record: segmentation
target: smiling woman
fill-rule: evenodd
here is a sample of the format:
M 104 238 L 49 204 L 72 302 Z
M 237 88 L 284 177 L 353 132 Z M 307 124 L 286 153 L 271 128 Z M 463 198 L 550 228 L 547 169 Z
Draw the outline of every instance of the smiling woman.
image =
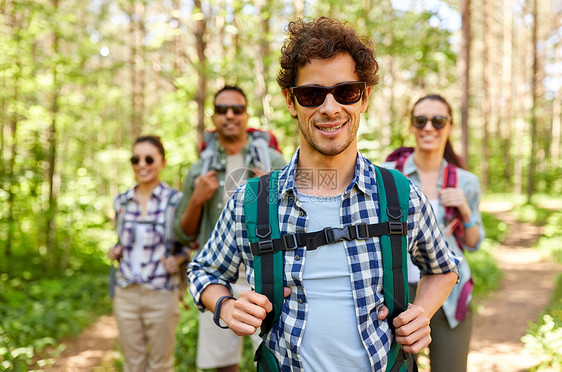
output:
M 451 250 L 461 257 L 468 251 L 476 251 L 485 236 L 479 209 L 480 187 L 476 176 L 462 168 L 459 159 L 453 150 L 450 140 L 453 125 L 451 105 L 442 96 L 433 94 L 421 98 L 415 103 L 411 113 L 410 132 L 415 136 L 416 148 L 400 148 L 388 157 L 383 166 L 398 169 L 420 187 L 429 200 L 436 215 L 440 228 L 444 233 Z M 433 340 L 429 347 L 430 351 L 431 370 L 435 372 L 442 371 L 466 371 L 472 320 L 472 312 L 470 308 L 471 294 L 474 282 L 467 261 L 463 260 L 460 265 L 459 281 L 443 305 L 431 320 L 431 336 Z M 420 278 L 420 271 L 411 259 L 408 263 L 409 280 L 413 294 Z
M 125 370 L 144 370 L 148 366 L 165 371 L 173 371 L 173 353 L 175 342 L 175 331 L 179 318 L 179 306 L 180 294 L 176 289 L 178 284 L 176 280 L 179 265 L 187 259 L 188 249 L 177 244 L 171 230 L 176 207 L 181 197 L 181 193 L 174 191 L 160 179 L 160 174 L 166 164 L 164 148 L 158 136 L 145 136 L 137 139 L 133 148 L 131 163 L 137 183 L 133 188 L 117 196 L 114 204 L 117 217 L 118 243 L 107 252 L 110 259 L 120 261 L 116 282 L 114 304 L 114 313 L 119 329 L 119 338 L 124 356 Z

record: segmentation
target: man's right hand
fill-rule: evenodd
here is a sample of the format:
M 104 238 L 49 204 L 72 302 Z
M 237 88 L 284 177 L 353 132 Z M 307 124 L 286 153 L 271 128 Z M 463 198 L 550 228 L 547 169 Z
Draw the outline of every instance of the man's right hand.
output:
M 261 325 L 267 313 L 273 310 L 273 306 L 266 296 L 252 291 L 246 290 L 241 293 L 239 298 L 235 300 L 231 299 L 226 300 L 222 305 L 221 312 L 221 317 L 227 324 L 230 329 L 239 336 L 250 335 L 254 334 Z M 290 296 L 291 290 L 289 287 L 284 287 L 284 297 Z
M 120 244 L 110 248 L 108 252 L 108 256 L 110 260 L 117 260 L 121 258 L 122 256 L 122 247 Z
M 211 171 L 199 176 L 195 179 L 195 185 L 194 190 L 192 195 L 192 199 L 196 200 L 198 203 L 203 204 L 212 197 L 219 186 L 217 173 L 215 170 L 211 170 Z

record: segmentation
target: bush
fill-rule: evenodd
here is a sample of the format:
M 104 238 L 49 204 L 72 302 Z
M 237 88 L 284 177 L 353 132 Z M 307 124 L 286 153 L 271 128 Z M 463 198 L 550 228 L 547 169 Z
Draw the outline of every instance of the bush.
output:
M 531 369 L 533 371 L 540 371 L 551 367 L 558 368 L 562 365 L 562 354 L 559 353 L 562 348 L 562 273 L 557 278 L 557 282 L 556 287 L 549 304 L 539 323 L 531 323 L 528 333 L 521 338 L 525 346 L 525 350 L 537 357 L 538 364 Z
M 54 357 L 62 351 L 65 345 L 58 345 L 56 339 L 77 335 L 86 326 L 92 323 L 97 317 L 110 311 L 110 303 L 108 293 L 108 277 L 99 273 L 76 272 L 68 268 L 60 277 L 39 279 L 40 272 L 22 272 L 19 277 L 13 273 L 4 273 L 0 275 L 0 312 L 0 370 L 25 371 L 36 362 L 40 364 L 44 364 L 44 359 Z
M 191 298 L 188 293 L 185 300 L 189 305 L 189 311 L 181 310 L 180 322 L 176 334 L 175 363 L 174 371 L 178 372 L 198 372 L 203 371 L 200 369 L 196 368 L 196 354 L 198 334 L 198 326 L 199 312 L 193 303 Z M 256 369 L 253 359 L 253 347 L 249 337 L 245 337 L 242 359 L 240 365 L 240 371 L 252 371 Z M 211 370 L 204 370 L 205 371 L 213 371 Z
M 465 252 L 465 257 L 470 266 L 475 284 L 473 294 L 474 298 L 478 299 L 482 298 L 491 291 L 498 289 L 501 280 L 503 276 L 503 272 L 497 267 L 497 261 L 491 252 L 497 247 L 498 243 L 488 239 L 485 239 L 482 243 L 479 250 L 475 252 Z

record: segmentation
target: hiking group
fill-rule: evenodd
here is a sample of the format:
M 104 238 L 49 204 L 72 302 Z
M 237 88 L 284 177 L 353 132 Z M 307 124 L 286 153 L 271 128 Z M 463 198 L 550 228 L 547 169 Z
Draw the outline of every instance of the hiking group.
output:
M 148 136 L 137 139 L 131 160 L 137 185 L 115 199 L 118 242 L 109 252 L 109 258 L 121 261 L 116 275 L 114 305 L 126 371 L 173 370 L 174 331 L 178 321 L 180 295 L 173 287 L 182 283 L 183 267 L 197 247 L 187 267 L 188 285 L 195 305 L 200 310 L 196 367 L 237 372 L 242 350 L 242 336 L 251 336 L 258 371 L 417 371 L 415 355 L 429 346 L 432 371 L 465 371 L 472 317 L 470 309 L 472 282 L 469 266 L 463 258 L 464 250 L 476 250 L 485 235 L 478 207 L 480 190 L 477 178 L 463 168 L 449 141 L 453 125 L 451 105 L 441 96 L 431 94 L 418 100 L 412 110 L 410 129 L 417 147 L 395 150 L 379 168 L 358 151 L 357 133 L 362 113 L 366 112 L 379 69 L 372 42 L 338 20 L 322 17 L 312 21 L 291 21 L 281 53 L 278 79 L 289 113 L 297 120 L 301 143 L 287 165 L 272 133 L 248 128 L 247 97 L 239 87 L 226 85 L 214 95 L 213 131 L 206 133 L 199 160 L 189 169 L 181 192 L 175 192 L 159 179 L 165 163 L 163 147 L 158 137 Z

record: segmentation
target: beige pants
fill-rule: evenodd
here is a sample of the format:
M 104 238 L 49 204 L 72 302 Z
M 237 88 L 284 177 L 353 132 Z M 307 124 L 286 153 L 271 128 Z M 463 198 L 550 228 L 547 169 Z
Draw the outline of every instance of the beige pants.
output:
M 178 294 L 170 291 L 150 289 L 141 285 L 134 285 L 123 288 L 116 287 L 114 302 L 114 314 L 118 323 L 119 333 L 119 339 L 125 360 L 124 367 L 124 372 L 165 371 L 173 372 L 175 339 L 175 334 L 180 314 Z
M 196 363 L 198 368 L 205 369 L 224 367 L 239 364 L 243 348 L 243 337 L 237 336 L 232 330 L 219 328 L 213 321 L 213 314 L 209 311 L 205 311 L 199 317 L 197 354 Z M 233 294 L 237 299 L 242 291 L 252 289 L 241 271 L 238 281 L 232 285 Z M 250 337 L 255 351 L 261 342 L 258 331 Z

